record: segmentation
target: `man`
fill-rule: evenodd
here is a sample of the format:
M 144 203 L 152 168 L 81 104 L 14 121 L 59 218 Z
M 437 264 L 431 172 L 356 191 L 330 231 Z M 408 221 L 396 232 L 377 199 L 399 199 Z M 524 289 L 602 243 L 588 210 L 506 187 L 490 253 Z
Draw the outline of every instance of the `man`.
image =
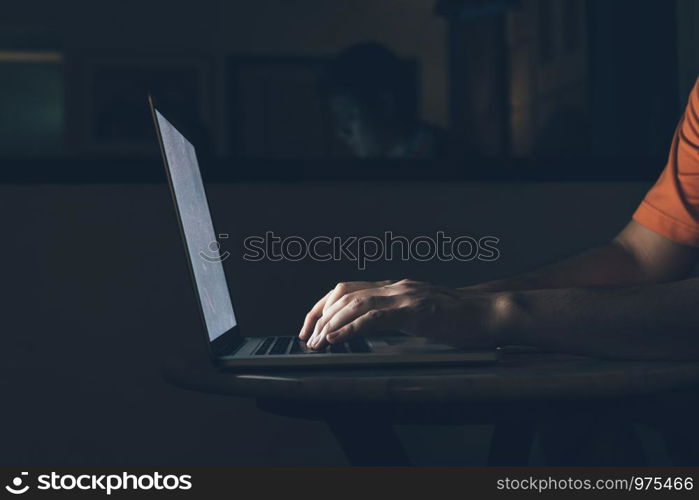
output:
M 439 157 L 445 154 L 445 132 L 418 120 L 415 74 L 413 66 L 400 59 L 388 49 L 378 43 L 370 42 L 355 45 L 344 50 L 331 61 L 319 81 L 319 92 L 327 99 L 333 118 L 336 134 L 357 158 L 393 158 L 422 159 Z
M 413 281 L 340 283 L 316 304 L 307 315 L 299 336 L 315 349 L 373 331 L 393 329 L 466 348 L 484 348 L 510 344 L 529 345 L 573 354 L 636 359 L 699 359 L 699 279 L 686 279 L 697 261 L 699 242 L 699 79 L 690 96 L 687 108 L 675 133 L 666 167 L 660 177 L 619 235 L 607 244 L 565 261 L 522 276 L 458 289 L 454 289 Z

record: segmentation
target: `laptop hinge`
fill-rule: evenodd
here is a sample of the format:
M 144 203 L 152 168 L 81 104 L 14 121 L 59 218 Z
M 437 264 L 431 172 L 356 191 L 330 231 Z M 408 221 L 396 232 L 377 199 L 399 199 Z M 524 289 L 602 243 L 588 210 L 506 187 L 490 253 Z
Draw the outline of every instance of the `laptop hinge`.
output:
M 236 336 L 231 339 L 230 344 L 227 344 L 221 353 L 222 356 L 230 356 L 236 353 L 242 346 L 245 342 L 245 338 Z

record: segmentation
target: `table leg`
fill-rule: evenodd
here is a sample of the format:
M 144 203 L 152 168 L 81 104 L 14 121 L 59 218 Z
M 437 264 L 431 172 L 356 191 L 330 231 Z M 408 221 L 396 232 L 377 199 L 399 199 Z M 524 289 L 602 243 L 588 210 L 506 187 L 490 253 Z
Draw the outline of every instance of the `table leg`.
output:
M 392 425 L 388 422 L 373 420 L 364 420 L 337 418 L 330 417 L 325 420 L 352 466 L 407 466 L 412 464 Z

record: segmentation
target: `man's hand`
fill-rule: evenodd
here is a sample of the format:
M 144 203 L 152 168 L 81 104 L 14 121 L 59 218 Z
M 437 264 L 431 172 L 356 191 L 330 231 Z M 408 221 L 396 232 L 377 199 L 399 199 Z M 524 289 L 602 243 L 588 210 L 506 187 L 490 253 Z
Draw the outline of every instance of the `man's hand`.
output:
M 412 335 L 421 336 L 460 347 L 479 348 L 497 347 L 510 306 L 506 295 L 459 290 L 408 280 L 397 281 L 340 283 L 317 303 L 307 315 L 299 337 L 314 349 L 322 349 L 328 344 L 344 342 L 352 337 L 378 331 L 397 330 Z

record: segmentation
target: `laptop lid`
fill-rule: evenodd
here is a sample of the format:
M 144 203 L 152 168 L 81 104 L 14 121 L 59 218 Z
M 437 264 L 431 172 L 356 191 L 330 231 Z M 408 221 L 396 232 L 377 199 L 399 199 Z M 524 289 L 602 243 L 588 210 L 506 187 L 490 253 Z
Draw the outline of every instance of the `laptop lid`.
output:
M 219 246 L 211 217 L 194 147 L 154 106 L 152 99 L 149 95 L 149 103 L 153 117 L 170 188 L 173 198 L 194 287 L 212 355 L 219 356 L 228 353 L 240 343 L 240 333 L 232 304 L 219 250 Z

